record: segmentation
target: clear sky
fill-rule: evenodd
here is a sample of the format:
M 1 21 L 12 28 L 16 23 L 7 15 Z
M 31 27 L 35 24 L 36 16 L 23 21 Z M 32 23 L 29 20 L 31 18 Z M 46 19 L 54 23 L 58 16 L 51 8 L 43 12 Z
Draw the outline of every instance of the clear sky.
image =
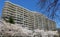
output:
M 15 4 L 16 4 L 20 5 L 30 10 L 35 11 L 39 11 L 39 8 L 37 6 L 37 1 L 39 0 L 8 0 Z M 2 14 L 2 9 L 4 5 L 4 1 L 7 1 L 5 0 L 0 0 L 0 17 Z M 59 28 L 60 26 L 60 24 L 58 20 L 57 21 L 57 28 Z

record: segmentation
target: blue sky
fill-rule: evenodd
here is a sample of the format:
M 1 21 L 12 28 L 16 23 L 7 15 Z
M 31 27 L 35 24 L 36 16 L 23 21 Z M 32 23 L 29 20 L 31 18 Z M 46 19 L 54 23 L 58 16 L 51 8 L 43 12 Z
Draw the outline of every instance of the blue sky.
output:
M 37 4 L 38 0 L 8 0 L 11 1 L 13 3 L 20 5 L 30 10 L 35 11 L 39 11 L 39 7 L 38 9 Z M 2 14 L 2 9 L 4 5 L 4 1 L 7 1 L 5 0 L 0 0 L 0 17 Z M 59 20 L 56 19 L 57 23 L 57 28 L 60 28 L 60 25 Z

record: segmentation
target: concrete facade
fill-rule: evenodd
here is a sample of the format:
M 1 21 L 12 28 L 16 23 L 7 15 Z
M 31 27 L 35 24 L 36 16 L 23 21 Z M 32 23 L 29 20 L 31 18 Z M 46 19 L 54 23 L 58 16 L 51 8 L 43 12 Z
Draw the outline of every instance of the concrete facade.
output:
M 56 23 L 54 21 L 50 20 L 47 18 L 45 18 L 47 17 L 37 12 L 31 11 L 21 6 L 19 6 L 8 1 L 6 1 L 3 9 L 2 18 L 6 19 L 8 21 L 10 16 L 13 17 L 15 24 L 19 24 L 23 27 L 28 27 L 29 30 L 39 29 L 42 30 L 54 30 L 56 27 Z

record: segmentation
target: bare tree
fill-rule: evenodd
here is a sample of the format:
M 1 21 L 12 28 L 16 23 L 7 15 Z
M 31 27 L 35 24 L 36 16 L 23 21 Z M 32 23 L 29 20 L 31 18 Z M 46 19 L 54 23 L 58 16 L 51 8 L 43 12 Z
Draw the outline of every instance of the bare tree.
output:
M 59 0 L 39 0 L 38 3 L 38 5 L 41 10 L 45 9 L 45 11 L 47 11 L 43 13 L 46 13 L 47 12 L 48 15 L 46 15 L 50 18 L 55 19 L 53 18 L 58 17 L 59 19 L 59 15 L 57 15 L 57 11 L 60 10 L 60 5 Z

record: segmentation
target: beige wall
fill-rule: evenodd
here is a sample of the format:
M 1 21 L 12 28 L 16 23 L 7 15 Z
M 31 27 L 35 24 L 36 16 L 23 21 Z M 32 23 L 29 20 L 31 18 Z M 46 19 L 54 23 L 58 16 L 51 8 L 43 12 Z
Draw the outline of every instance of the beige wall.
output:
M 2 15 L 3 13 L 2 17 L 4 17 L 7 19 L 11 16 L 12 16 L 15 22 L 16 23 L 22 25 L 23 27 L 27 27 L 32 30 L 35 29 L 40 28 L 38 29 L 50 30 L 56 28 L 55 22 L 51 20 L 50 20 L 47 18 L 45 18 L 47 17 L 41 14 L 36 12 L 36 13 L 32 11 L 30 11 L 26 9 L 16 5 L 8 2 L 6 2 L 3 9 L 3 11 Z M 6 17 L 7 17 L 8 18 L 6 18 Z

